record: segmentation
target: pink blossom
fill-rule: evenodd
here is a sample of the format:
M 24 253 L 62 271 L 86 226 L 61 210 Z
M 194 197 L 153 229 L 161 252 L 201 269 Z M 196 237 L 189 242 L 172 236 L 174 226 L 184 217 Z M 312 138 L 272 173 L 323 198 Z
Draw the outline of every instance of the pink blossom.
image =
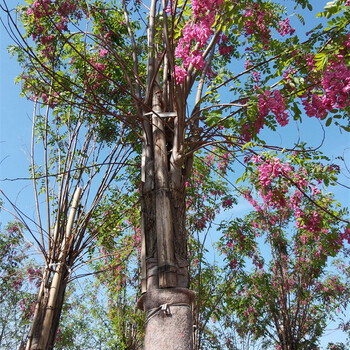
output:
M 76 10 L 76 1 L 72 0 L 65 0 L 61 2 L 57 10 L 58 14 L 62 16 L 68 16 L 68 15 Z
M 40 39 L 40 43 L 44 45 L 48 44 L 49 43 L 54 39 L 54 35 L 52 34 L 51 34 L 47 36 L 42 36 Z
M 350 71 L 344 63 L 331 62 L 327 68 L 322 78 L 321 84 L 322 92 L 310 91 L 305 94 L 302 98 L 302 103 L 306 112 L 309 117 L 314 117 L 322 119 L 325 118 L 328 112 L 335 108 L 343 109 L 350 106 Z M 343 59 L 340 55 L 339 60 Z
M 343 43 L 343 44 L 346 48 L 350 48 L 350 33 L 349 35 L 348 33 L 347 38 Z
M 178 44 L 175 49 L 175 57 L 183 59 L 185 61 L 188 56 L 189 56 L 190 48 L 190 44 L 186 42 L 184 38 L 180 38 L 178 42 Z
M 102 57 L 106 57 L 108 54 L 108 50 L 104 48 L 101 48 L 99 52 L 99 56 Z
M 227 56 L 228 55 L 233 51 L 233 47 L 231 46 L 219 46 L 219 54 L 223 56 Z
M 211 11 L 218 8 L 223 2 L 223 0 L 191 0 L 191 4 L 193 9 L 194 14 L 196 18 L 207 13 L 209 11 Z
M 349 245 L 350 243 L 350 228 L 346 228 L 343 233 L 340 234 L 341 239 L 346 240 Z
M 207 44 L 209 39 L 212 34 L 212 27 L 215 21 L 215 10 L 222 4 L 223 0 L 193 0 L 191 1 L 194 13 L 194 16 L 197 20 L 193 23 L 189 23 L 182 29 L 182 36 L 179 40 L 175 48 L 175 57 L 182 60 L 182 65 L 186 70 L 191 63 L 196 70 L 203 70 L 205 63 L 203 57 L 203 53 L 199 50 L 204 48 Z M 184 78 L 184 72 L 180 73 L 174 75 L 179 77 L 177 83 L 183 82 Z
M 187 72 L 186 69 L 180 67 L 176 65 L 175 67 L 174 76 L 176 83 L 176 84 L 180 84 L 184 82 L 187 76 Z
M 279 90 L 274 90 L 272 93 L 270 90 L 266 90 L 263 94 L 259 96 L 258 109 L 259 107 L 259 113 L 262 118 L 266 117 L 270 110 L 274 114 L 278 123 L 282 126 L 288 125 L 288 119 L 289 115 L 285 105 L 284 100 Z M 260 130 L 258 128 L 257 132 Z
M 68 29 L 67 25 L 68 21 L 68 18 L 66 17 L 61 17 L 61 18 L 60 22 L 56 25 L 56 28 L 60 31 L 66 31 Z
M 96 62 L 95 67 L 98 71 L 104 71 L 107 67 L 105 64 L 101 63 L 97 63 Z
M 243 128 L 241 132 L 242 139 L 246 142 L 252 141 L 251 140 L 252 136 L 252 132 L 249 124 L 247 123 L 246 122 L 243 126 Z
M 227 208 L 232 206 L 232 199 L 227 199 L 222 202 L 222 206 L 223 208 Z
M 246 70 L 247 69 L 250 68 L 251 64 L 251 63 L 252 62 L 247 59 L 245 62 L 244 66 Z
M 289 18 L 287 18 L 283 21 L 280 21 L 279 24 L 278 32 L 283 36 L 287 35 L 288 34 L 293 35 L 293 34 L 295 31 L 295 29 L 291 27 L 289 22 Z
M 34 17 L 37 19 L 39 19 L 44 16 L 47 16 L 53 13 L 53 9 L 50 10 L 51 0 L 35 0 L 33 4 L 33 9 Z
M 257 3 L 251 8 L 247 9 L 243 16 L 250 19 L 245 22 L 245 35 L 247 36 L 254 35 L 258 35 L 259 37 L 266 46 L 269 42 L 271 37 L 271 32 L 268 26 L 271 19 L 271 14 L 259 9 L 259 5 Z
M 189 61 L 196 69 L 201 70 L 204 68 L 205 64 L 202 54 L 202 52 L 198 50 L 196 50 L 195 52 L 194 50 L 192 57 L 189 58 Z

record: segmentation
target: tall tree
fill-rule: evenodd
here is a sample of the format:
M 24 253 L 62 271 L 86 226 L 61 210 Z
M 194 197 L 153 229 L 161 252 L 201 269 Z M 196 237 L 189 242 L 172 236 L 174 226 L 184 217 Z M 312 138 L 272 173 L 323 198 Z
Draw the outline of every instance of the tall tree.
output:
M 349 110 L 349 1 L 341 0 L 332 2 L 320 16 L 332 18 L 329 23 L 310 30 L 306 39 L 304 28 L 299 34 L 291 25 L 290 6 L 286 8 L 277 1 L 166 1 L 152 0 L 149 4 L 121 1 L 120 5 L 113 1 L 30 0 L 18 9 L 23 26 L 22 31 L 4 0 L 1 7 L 8 15 L 8 30 L 20 46 L 15 49 L 25 70 L 22 76 L 25 93 L 49 105 L 58 104 L 79 107 L 90 122 L 112 125 L 105 136 L 114 135 L 113 125 L 120 123 L 117 133 L 124 129 L 134 132 L 142 147 L 140 196 L 141 204 L 141 228 L 142 296 L 138 304 L 146 313 L 145 349 L 192 349 L 192 321 L 191 304 L 195 295 L 188 287 L 188 267 L 186 223 L 186 183 L 192 173 L 194 153 L 201 148 L 210 149 L 215 143 L 230 154 L 259 142 L 258 133 L 265 125 L 273 130 L 288 123 L 290 116 L 297 120 L 301 119 L 301 107 L 311 117 L 323 119 L 329 114 L 347 131 L 349 126 L 341 119 Z M 296 11 L 313 8 L 308 0 L 295 0 L 290 3 Z M 302 15 L 294 16 L 303 21 Z M 331 116 L 326 124 L 333 122 Z
M 111 188 L 111 182 L 116 181 L 119 171 L 129 157 L 132 148 L 123 145 L 126 135 L 122 132 L 111 142 L 111 138 L 100 143 L 99 139 L 108 127 L 86 119 L 87 111 L 69 106 L 50 104 L 44 106 L 44 114 L 39 113 L 39 104 L 35 103 L 33 114 L 33 125 L 30 172 L 33 185 L 35 198 L 36 220 L 34 228 L 20 210 L 15 206 L 18 219 L 30 234 L 30 239 L 36 246 L 44 265 L 41 281 L 26 347 L 28 349 L 52 349 L 57 332 L 67 287 L 74 271 L 84 264 L 84 256 L 93 245 L 98 231 L 92 222 L 92 217 L 96 215 L 96 208 L 106 192 Z M 41 143 L 42 149 L 35 147 L 37 143 Z
M 223 225 L 225 234 L 222 239 L 221 250 L 226 256 L 227 261 L 228 277 L 231 282 L 230 292 L 225 301 L 228 310 L 234 310 L 238 325 L 237 330 L 244 334 L 248 330 L 257 338 L 268 338 L 270 344 L 281 350 L 308 349 L 317 347 L 327 325 L 337 314 L 346 311 L 350 293 L 348 276 L 338 268 L 329 269 L 335 257 L 339 258 L 349 249 L 350 231 L 344 228 L 337 219 L 348 215 L 348 211 L 341 208 L 327 190 L 328 184 L 335 184 L 340 169 L 334 165 L 324 165 L 318 161 L 310 161 L 314 156 L 306 151 L 302 157 L 291 156 L 284 160 L 267 153 L 247 159 L 247 177 L 251 186 L 242 190 L 255 210 L 242 219 L 235 219 Z

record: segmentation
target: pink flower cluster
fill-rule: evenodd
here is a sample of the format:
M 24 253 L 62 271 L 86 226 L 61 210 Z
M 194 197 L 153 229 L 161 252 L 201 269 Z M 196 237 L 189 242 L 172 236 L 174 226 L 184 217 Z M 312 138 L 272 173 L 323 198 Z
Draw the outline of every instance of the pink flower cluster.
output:
M 38 42 L 44 46 L 41 53 L 45 57 L 51 59 L 55 53 L 55 45 L 53 45 L 54 40 L 58 38 L 58 32 L 68 31 L 69 16 L 73 16 L 76 18 L 81 18 L 82 16 L 81 12 L 77 10 L 78 6 L 76 1 L 72 0 L 58 0 L 54 1 L 50 0 L 35 0 L 32 5 L 27 8 L 27 16 L 30 17 L 32 39 Z M 50 24 L 51 25 L 47 26 L 47 17 Z
M 201 15 L 205 16 L 207 13 L 212 11 L 218 8 L 223 2 L 223 0 L 191 0 L 191 3 L 194 14 L 197 19 Z
M 283 21 L 279 21 L 279 25 L 278 32 L 283 36 L 290 34 L 288 35 L 293 35 L 295 31 L 295 29 L 291 27 L 289 22 L 289 18 L 287 18 Z
M 8 231 L 10 233 L 18 233 L 20 232 L 20 228 L 16 225 L 14 225 L 10 227 L 9 226 Z
M 47 105 L 52 107 L 56 105 L 59 101 L 58 97 L 59 97 L 58 93 L 56 92 L 52 93 L 54 94 L 49 95 L 46 93 L 42 93 L 41 96 L 43 103 Z
M 67 0 L 57 1 L 54 3 L 50 0 L 37 0 L 33 2 L 33 6 L 28 8 L 27 13 L 28 16 L 34 14 L 35 19 L 39 19 L 45 16 L 52 15 L 56 10 L 58 15 L 62 17 L 66 17 L 77 9 L 76 1 L 71 0 Z
M 13 280 L 12 285 L 13 288 L 17 291 L 21 288 L 23 281 L 24 280 L 20 277 L 18 277 L 18 279 Z
M 243 195 L 244 198 L 248 200 L 249 203 L 253 206 L 256 211 L 260 212 L 262 209 L 258 202 L 253 198 L 251 193 L 250 191 L 246 191 Z
M 187 68 L 191 65 L 195 68 L 199 70 L 203 69 L 205 64 L 203 56 L 203 53 L 200 49 L 204 47 L 208 40 L 211 34 L 211 26 L 214 22 L 215 18 L 214 14 L 208 15 L 205 19 L 199 22 L 192 25 L 188 24 L 182 31 L 183 37 L 179 39 L 177 47 L 175 49 L 175 57 L 182 60 L 182 67 L 176 66 L 175 69 L 175 77 L 177 84 L 182 83 L 187 75 Z M 193 46 L 196 49 L 192 49 Z
M 228 45 L 228 38 L 226 35 L 222 34 L 220 38 L 219 47 L 219 54 L 223 56 L 228 56 L 233 50 L 233 46 Z
M 271 159 L 268 159 L 265 161 L 263 163 L 261 157 L 257 156 L 253 156 L 253 161 L 261 165 L 257 166 L 259 182 L 261 186 L 266 187 L 271 184 L 272 180 L 284 174 L 288 173 L 292 171 L 292 169 L 289 164 L 285 163 L 280 163 L 280 159 L 276 157 Z
M 225 199 L 222 203 L 222 207 L 225 208 L 230 208 L 232 205 L 233 204 L 232 199 Z
M 174 75 L 176 83 L 176 84 L 180 84 L 184 82 L 187 76 L 187 70 L 181 67 L 176 65 L 175 68 Z
M 60 20 L 56 25 L 57 30 L 61 32 L 63 31 L 67 31 L 68 29 L 68 18 L 66 17 L 61 16 L 61 19 Z
M 246 18 L 245 25 L 245 35 L 247 36 L 254 35 L 258 35 L 261 40 L 265 46 L 269 43 L 271 36 L 271 32 L 267 25 L 271 22 L 272 17 L 271 13 L 266 12 L 266 11 L 261 9 L 259 3 L 254 3 L 252 7 L 248 8 L 243 15 L 244 18 Z
M 286 107 L 284 99 L 279 90 L 274 90 L 272 93 L 270 90 L 266 90 L 264 93 L 259 95 L 258 108 L 258 113 L 256 119 L 254 123 L 248 122 L 244 124 L 241 133 L 243 140 L 247 142 L 251 140 L 253 134 L 257 135 L 263 127 L 265 122 L 265 117 L 269 115 L 269 112 L 272 112 L 280 126 L 284 126 L 288 124 L 289 113 L 286 111 Z M 253 72 L 253 75 L 256 82 L 259 82 L 259 73 Z M 255 87 L 258 88 L 257 84 Z
M 38 287 L 40 286 L 42 274 L 40 269 L 39 268 L 35 269 L 31 266 L 27 268 L 27 271 L 29 283 L 31 283 L 35 282 L 35 286 Z
M 281 161 L 277 158 L 268 159 L 263 161 L 260 156 L 253 156 L 253 162 L 259 164 L 257 168 L 258 176 L 259 186 L 261 186 L 260 195 L 263 201 L 263 208 L 265 209 L 268 207 L 279 209 L 277 208 L 284 208 L 287 204 L 286 200 L 285 195 L 288 190 L 287 188 L 273 188 L 272 183 L 275 179 L 285 174 L 290 172 L 292 169 L 289 164 L 279 162 Z M 246 197 L 254 206 L 256 210 L 260 211 L 261 207 L 252 199 L 249 192 L 249 198 L 247 195 Z
M 293 164 L 286 163 L 275 157 L 269 155 L 265 157 L 259 156 L 251 157 L 245 161 L 250 165 L 257 164 L 257 171 L 252 174 L 251 181 L 257 191 L 262 188 L 267 192 L 274 195 L 264 197 L 265 207 L 243 221 L 243 227 L 240 221 L 235 221 L 236 225 L 231 225 L 226 233 L 221 250 L 227 257 L 229 264 L 233 270 L 233 275 L 238 281 L 243 270 L 243 278 L 249 277 L 249 286 L 245 283 L 238 287 L 236 294 L 244 308 L 242 318 L 246 326 L 257 318 L 257 322 L 265 320 L 266 312 L 262 312 L 264 305 L 268 308 L 265 310 L 278 319 L 280 315 L 280 307 L 275 313 L 275 305 L 280 305 L 292 316 L 300 314 L 305 320 L 302 325 L 306 332 L 315 318 L 310 317 L 310 313 L 315 317 L 319 304 L 319 298 L 325 298 L 324 303 L 327 307 L 335 303 L 337 297 L 343 298 L 349 289 L 337 275 L 324 280 L 324 274 L 327 258 L 334 255 L 340 248 L 344 239 L 350 239 L 350 227 L 337 236 L 335 222 L 328 218 L 326 220 L 322 211 L 312 208 L 309 201 L 303 201 L 304 192 L 312 192 L 315 200 L 322 200 L 325 208 L 330 208 L 331 198 L 323 197 L 312 183 L 308 171 L 313 168 L 302 168 L 294 169 Z M 266 238 L 265 243 L 270 245 L 272 258 L 269 257 L 269 269 L 266 274 L 263 267 L 264 262 L 256 251 L 258 241 L 254 240 L 252 233 L 258 236 L 257 232 L 262 233 Z M 244 271 L 246 263 L 244 259 L 249 257 L 256 268 L 254 273 Z M 291 229 L 290 222 L 293 217 L 294 210 L 297 227 L 291 236 L 287 233 Z M 292 200 L 290 182 L 296 183 L 298 188 Z M 258 205 L 252 198 L 251 192 L 247 191 L 245 195 L 258 209 Z M 278 195 L 284 198 L 284 207 L 276 204 L 279 200 Z M 231 265 L 237 256 L 241 257 L 237 268 L 236 264 Z M 256 315 L 250 305 L 260 311 Z M 299 293 L 303 289 L 308 293 Z M 264 304 L 258 304 L 261 300 Z
M 230 153 L 224 153 L 221 158 L 221 161 L 218 162 L 218 169 L 220 172 L 225 174 L 226 173 L 229 160 L 230 155 L 228 154 Z
M 350 229 L 348 228 L 343 232 L 336 235 L 328 235 L 330 229 L 324 226 L 322 212 L 304 205 L 302 200 L 304 191 L 310 193 L 313 200 L 320 198 L 321 193 L 319 189 L 309 180 L 307 171 L 303 168 L 296 170 L 288 163 L 283 163 L 277 158 L 270 158 L 264 159 L 260 156 L 252 157 L 253 162 L 258 164 L 257 169 L 257 181 L 256 185 L 260 192 L 260 196 L 263 202 L 263 207 L 260 206 L 258 202 L 253 199 L 251 194 L 248 190 L 244 195 L 259 213 L 271 209 L 278 209 L 279 220 L 289 220 L 290 214 L 293 213 L 296 226 L 301 230 L 299 238 L 300 245 L 305 245 L 310 240 L 319 242 L 316 254 L 322 259 L 324 259 L 333 252 L 338 252 L 342 246 L 344 241 L 350 242 Z M 332 198 L 322 198 L 322 204 L 326 209 L 331 205 Z M 287 181 L 291 181 L 296 188 L 292 194 Z M 269 223 L 273 225 L 277 222 L 277 218 L 272 218 L 271 214 Z M 320 239 L 321 235 L 326 235 L 327 238 L 326 243 Z M 280 182 L 280 177 L 285 177 L 287 182 Z
M 270 110 L 274 114 L 278 123 L 282 126 L 288 125 L 288 111 L 286 112 L 286 108 L 284 100 L 279 90 L 274 90 L 272 93 L 270 90 L 266 90 L 263 94 L 259 96 L 259 100 L 258 105 L 260 115 L 263 119 L 268 115 Z
M 107 56 L 108 54 L 108 50 L 104 48 L 101 48 L 99 52 L 99 57 L 100 57 L 102 58 Z
M 326 116 L 328 112 L 335 108 L 343 109 L 344 108 L 350 106 L 350 69 L 343 63 L 334 63 L 334 62 L 328 66 L 323 76 L 322 81 L 323 94 L 309 92 L 301 99 L 306 112 L 309 117 L 316 117 L 322 119 Z
M 102 83 L 105 81 L 105 77 L 104 72 L 107 68 L 107 64 L 98 61 L 97 62 L 95 57 L 91 57 L 90 60 L 90 64 L 93 68 L 90 73 L 86 76 L 85 84 L 87 88 L 91 88 L 95 90 L 101 87 Z M 101 50 L 99 56 L 100 58 L 101 56 Z
M 62 0 L 64 1 L 60 1 L 57 11 L 58 14 L 63 17 L 67 17 L 70 14 L 76 11 L 77 7 L 76 5 L 76 1 L 72 0 Z
M 52 1 L 50 0 L 35 0 L 31 9 L 30 6 L 27 11 L 27 15 L 35 14 L 34 15 L 35 19 L 39 19 L 45 16 L 51 15 L 52 14 L 54 10 L 51 6 L 52 5 Z
M 348 244 L 350 244 L 350 228 L 345 228 L 344 232 L 340 233 L 341 238 L 345 241 L 347 241 Z
M 54 38 L 54 36 L 55 35 L 51 34 L 46 36 L 45 35 L 41 36 L 40 41 L 41 44 L 46 45 L 51 42 Z
M 197 70 L 202 70 L 205 65 L 202 49 L 205 47 L 212 33 L 211 28 L 215 21 L 215 13 L 218 8 L 223 2 L 223 0 L 191 0 L 194 16 L 193 22 L 186 25 L 182 31 L 182 36 L 179 40 L 175 50 L 175 57 L 180 60 L 182 64 L 175 66 L 174 75 L 177 84 L 183 83 L 187 76 L 189 67 L 192 66 Z

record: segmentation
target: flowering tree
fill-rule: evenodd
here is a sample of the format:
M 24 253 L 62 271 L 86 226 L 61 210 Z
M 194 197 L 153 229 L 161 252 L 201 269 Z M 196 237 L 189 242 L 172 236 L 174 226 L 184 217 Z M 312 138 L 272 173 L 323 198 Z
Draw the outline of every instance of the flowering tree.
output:
M 33 253 L 28 242 L 24 238 L 23 226 L 17 221 L 6 225 L 0 234 L 0 291 L 1 295 L 0 302 L 0 348 L 8 349 L 12 348 L 21 349 L 25 348 L 28 331 L 34 315 L 35 300 L 41 283 L 43 268 L 36 263 L 31 257 Z M 96 295 L 101 293 L 90 280 L 90 284 L 80 283 L 78 288 L 74 288 L 74 284 L 68 284 L 65 304 L 62 310 L 62 314 L 55 344 L 56 349 L 87 349 L 99 347 L 107 348 L 111 343 L 112 326 L 107 317 L 106 305 L 102 305 Z M 85 334 L 91 334 L 97 332 L 87 338 Z
M 245 333 L 248 329 L 257 338 L 269 338 L 271 344 L 276 345 L 276 349 L 310 349 L 316 346 L 328 322 L 339 313 L 346 310 L 350 294 L 348 276 L 340 271 L 328 271 L 330 261 L 349 248 L 350 238 L 348 229 L 344 229 L 337 218 L 347 216 L 347 211 L 338 207 L 331 194 L 325 192 L 326 188 L 320 187 L 330 180 L 334 182 L 339 171 L 337 166 L 323 166 L 318 162 L 310 162 L 300 157 L 290 156 L 286 162 L 267 153 L 247 159 L 249 181 L 252 187 L 245 190 L 245 196 L 256 209 L 243 219 L 236 219 L 224 225 L 225 236 L 222 240 L 221 250 L 226 256 L 231 282 L 231 293 L 226 300 L 228 309 L 235 310 L 239 332 Z M 309 158 L 311 154 L 305 154 L 305 158 Z
M 1 7 L 8 15 L 8 30 L 18 44 L 13 50 L 17 54 L 24 69 L 22 76 L 23 92 L 32 99 L 49 106 L 70 106 L 83 112 L 86 122 L 99 128 L 102 139 L 113 142 L 126 131 L 132 140 L 138 140 L 133 150 L 142 152 L 140 164 L 141 172 L 140 196 L 141 210 L 140 223 L 142 296 L 138 304 L 146 313 L 145 349 L 192 349 L 192 327 L 191 304 L 195 295 L 189 288 L 186 219 L 186 185 L 192 173 L 194 155 L 201 147 L 210 150 L 214 145 L 229 154 L 254 146 L 253 142 L 259 142 L 258 133 L 265 126 L 273 130 L 288 123 L 291 118 L 300 120 L 303 108 L 309 117 L 319 118 L 329 124 L 333 121 L 348 131 L 347 118 L 343 118 L 349 110 L 349 1 L 341 0 L 330 3 L 320 17 L 329 19 L 329 23 L 310 30 L 306 39 L 304 28 L 299 34 L 291 25 L 291 8 L 282 6 L 279 2 L 246 0 L 242 1 L 208 0 L 131 2 L 121 1 L 120 5 L 112 1 L 30 0 L 18 9 L 22 27 L 16 21 L 4 0 Z M 308 0 L 291 1 L 295 11 L 313 9 Z M 302 14 L 297 17 L 303 22 Z
M 129 179 L 125 193 L 121 195 L 119 187 L 111 191 L 100 204 L 98 209 L 104 213 L 96 216 L 94 225 L 98 228 L 97 245 L 91 253 L 95 256 L 103 258 L 92 260 L 90 265 L 96 273 L 96 284 L 105 291 L 105 298 L 108 302 L 107 309 L 113 336 L 108 341 L 109 348 L 132 349 L 140 349 L 143 343 L 144 329 L 144 316 L 140 311 L 135 309 L 136 302 L 141 293 L 140 286 L 140 218 L 138 210 L 138 190 L 136 185 L 139 181 L 139 170 L 134 166 L 126 175 Z
M 18 222 L 9 223 L 0 233 L 0 348 L 14 348 L 23 349 L 24 347 L 29 325 L 35 303 L 35 299 L 42 272 L 29 257 L 29 247 L 22 235 L 22 227 Z

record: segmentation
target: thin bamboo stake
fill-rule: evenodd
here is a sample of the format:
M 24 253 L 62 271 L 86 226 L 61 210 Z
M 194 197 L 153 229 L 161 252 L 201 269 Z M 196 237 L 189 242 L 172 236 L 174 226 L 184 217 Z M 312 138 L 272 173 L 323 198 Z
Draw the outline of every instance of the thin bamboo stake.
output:
M 157 114 L 162 112 L 159 99 L 161 95 L 161 90 L 154 91 L 153 104 L 152 108 L 155 114 L 152 117 L 154 145 L 154 161 L 156 189 L 156 218 L 157 244 L 157 250 L 159 277 L 159 287 L 162 288 L 176 287 L 176 281 L 177 283 L 174 245 L 173 221 L 170 200 L 170 195 L 168 173 L 168 165 L 166 143 L 163 121 Z
M 80 187 L 77 187 L 74 194 L 71 208 L 67 222 L 66 228 L 66 232 L 64 238 L 62 242 L 61 249 L 59 257 L 59 261 L 56 265 L 49 293 L 49 298 L 48 303 L 46 307 L 46 311 L 42 329 L 42 335 L 41 339 L 42 343 L 40 344 L 42 349 L 45 349 L 50 332 L 54 313 L 56 300 L 62 280 L 64 268 L 68 267 L 64 266 L 67 253 L 66 245 L 69 244 L 69 238 L 71 235 L 76 212 L 80 201 L 81 189 Z

